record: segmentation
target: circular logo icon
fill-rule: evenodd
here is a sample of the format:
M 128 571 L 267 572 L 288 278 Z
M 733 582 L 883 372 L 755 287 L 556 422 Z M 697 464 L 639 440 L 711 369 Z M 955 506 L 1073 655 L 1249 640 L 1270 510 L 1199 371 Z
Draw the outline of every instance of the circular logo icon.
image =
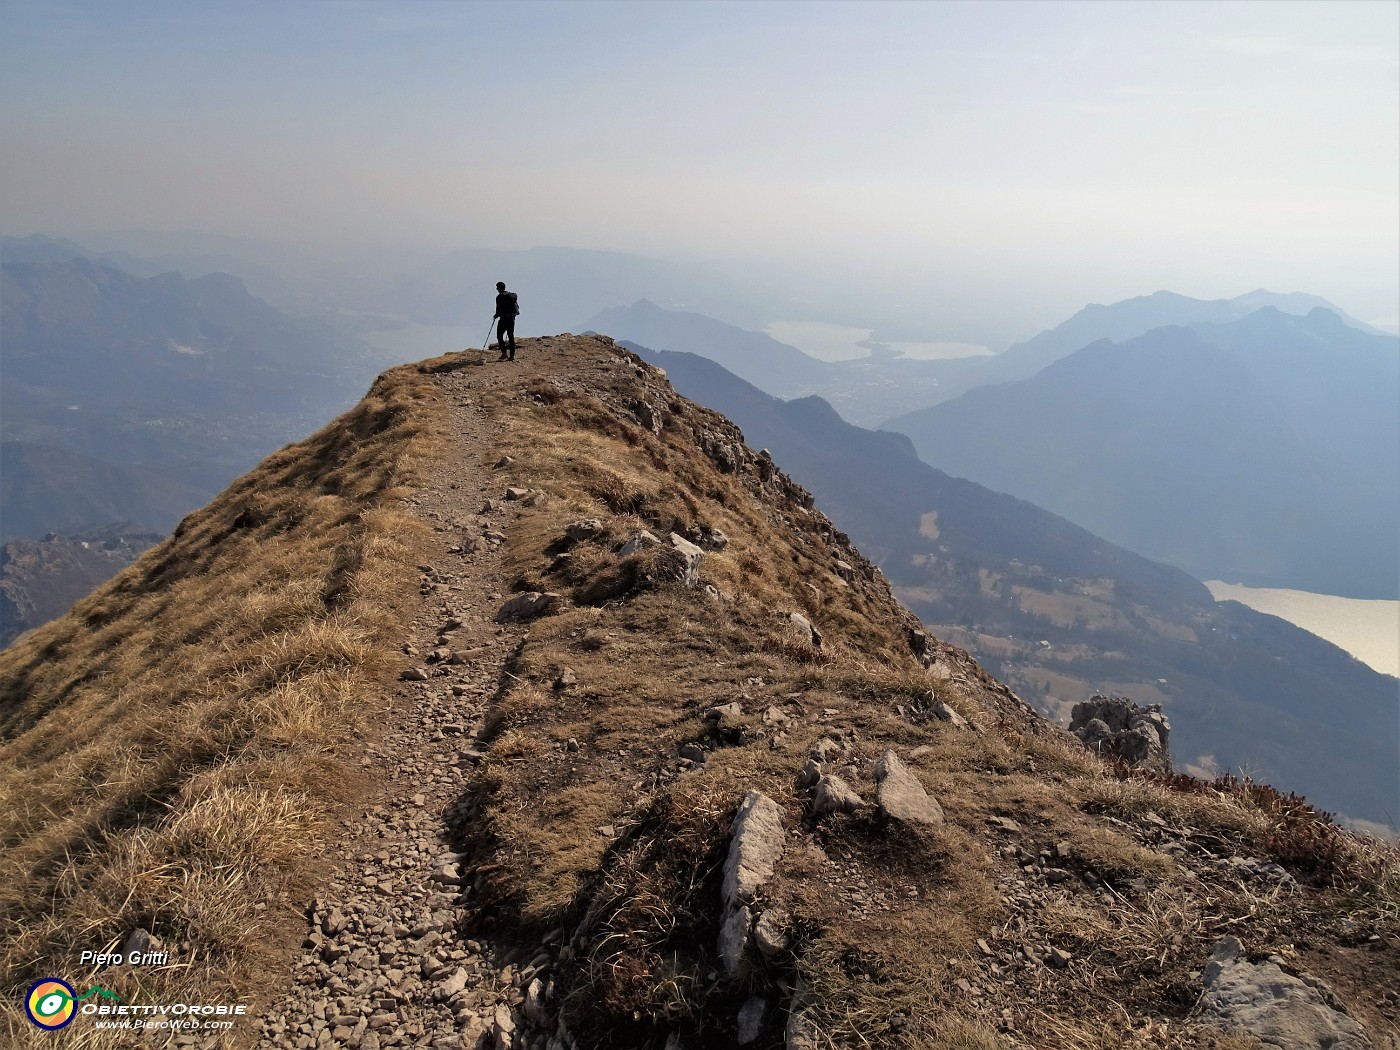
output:
M 70 984 L 55 978 L 44 978 L 30 987 L 25 1003 L 26 1014 L 37 1027 L 48 1030 L 60 1029 L 71 1023 L 75 1014 L 76 992 Z

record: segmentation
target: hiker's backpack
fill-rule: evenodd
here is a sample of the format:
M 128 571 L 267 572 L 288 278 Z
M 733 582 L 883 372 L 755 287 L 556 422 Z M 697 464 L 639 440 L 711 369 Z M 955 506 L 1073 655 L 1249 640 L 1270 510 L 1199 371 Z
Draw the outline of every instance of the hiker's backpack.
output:
M 513 292 L 507 292 L 512 310 L 512 316 L 518 316 L 520 313 L 517 294 Z

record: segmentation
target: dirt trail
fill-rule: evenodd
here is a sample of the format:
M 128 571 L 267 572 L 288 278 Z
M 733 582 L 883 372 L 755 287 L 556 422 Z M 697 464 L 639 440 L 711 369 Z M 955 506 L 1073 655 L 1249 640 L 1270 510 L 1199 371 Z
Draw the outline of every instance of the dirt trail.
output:
M 263 1019 L 259 1047 L 449 1048 L 569 1046 L 544 1035 L 527 1036 L 524 1003 L 533 978 L 548 969 L 549 957 L 518 958 L 500 946 L 460 936 L 470 919 L 470 873 L 461 880 L 461 857 L 450 844 L 461 788 L 478 756 L 474 746 L 487 706 L 505 678 L 505 666 L 529 631 L 524 625 L 496 625 L 494 617 L 509 593 L 500 563 L 505 528 L 518 504 L 503 498 L 512 471 L 496 464 L 510 451 L 492 410 L 535 376 L 568 369 L 567 358 L 552 340 L 522 341 L 515 363 L 497 363 L 493 350 L 480 368 L 475 350 L 463 353 L 463 367 L 435 377 L 449 408 L 454 437 L 449 458 L 428 468 L 429 483 L 404 502 L 434 531 L 420 569 L 422 602 L 403 639 L 411 666 L 386 705 L 384 722 L 364 741 L 360 763 L 383 788 L 344 824 L 344 851 L 311 903 L 304 938 L 281 1000 L 256 1006 Z

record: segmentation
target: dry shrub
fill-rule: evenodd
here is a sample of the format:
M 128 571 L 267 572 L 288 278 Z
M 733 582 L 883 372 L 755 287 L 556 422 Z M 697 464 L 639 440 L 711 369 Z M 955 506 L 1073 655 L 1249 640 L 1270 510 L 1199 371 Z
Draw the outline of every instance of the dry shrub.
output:
M 734 807 L 731 795 L 712 789 L 678 785 L 654 798 L 596 885 L 591 887 L 583 923 L 586 959 L 577 985 L 568 991 L 575 1009 L 603 1030 L 645 1030 L 686 1020 L 700 1025 L 713 1012 L 708 997 L 720 993 L 703 975 L 713 966 L 713 948 L 720 930 L 715 905 Z
M 1226 774 L 1209 781 L 1181 773 L 1162 774 L 1117 767 L 1113 772 L 1119 780 L 1133 779 L 1156 784 L 1187 800 L 1185 809 L 1218 814 L 1222 805 L 1235 811 L 1236 822 L 1243 825 L 1245 842 L 1286 867 L 1294 877 L 1314 886 L 1340 886 L 1353 884 L 1363 875 L 1357 866 L 1356 840 L 1337 825 L 1330 814 L 1316 809 L 1299 794 L 1281 792 L 1272 786 Z
M 1120 885 L 1132 879 L 1144 878 L 1150 881 L 1159 881 L 1170 876 L 1175 869 L 1175 864 L 1169 857 L 1144 848 L 1121 834 L 1109 828 L 1091 825 L 1072 828 L 1068 838 L 1074 859 L 1110 883 Z

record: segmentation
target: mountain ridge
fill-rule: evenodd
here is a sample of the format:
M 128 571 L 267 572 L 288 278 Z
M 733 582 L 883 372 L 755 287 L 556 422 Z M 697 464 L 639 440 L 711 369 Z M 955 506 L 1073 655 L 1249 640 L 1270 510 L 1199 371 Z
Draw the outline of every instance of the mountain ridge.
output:
M 0 656 L 0 790 L 45 802 L 5 807 L 5 984 L 67 968 L 81 940 L 153 936 L 199 967 L 99 975 L 127 1003 L 170 994 L 231 995 L 253 1014 L 222 1037 L 229 1046 L 338 1042 L 477 1045 L 795 1047 L 857 1041 L 879 1047 L 1249 1046 L 1202 970 L 1210 959 L 1238 978 L 1286 942 L 1290 968 L 1321 980 L 1375 1038 L 1389 1038 L 1395 1008 L 1372 978 L 1400 958 L 1386 852 L 1338 830 L 1304 805 L 1254 785 L 1157 780 L 1116 769 L 1031 712 L 959 650 L 922 634 L 876 570 L 798 486 L 724 418 L 677 395 L 658 372 L 601 337 L 523 341 L 518 363 L 481 367 L 466 353 L 386 372 L 360 405 L 304 442 L 276 453 L 103 589 Z M 1351 1033 L 1359 1022 L 1294 989 L 1291 1005 Z M 5 997 L 6 1034 L 22 1045 L 42 1040 Z M 740 881 L 728 856 L 768 857 Z M 30 862 L 59 853 L 62 870 Z
M 1400 803 L 1390 785 L 1399 781 L 1400 715 L 1394 710 L 1394 682 L 1298 627 L 1215 602 L 1205 586 L 1184 572 L 1125 550 L 1038 506 L 949 475 L 915 458 L 904 434 L 864 431 L 846 422 L 817 397 L 782 403 L 704 359 L 626 345 L 663 369 L 678 391 L 739 421 L 752 440 L 770 449 L 883 571 L 898 595 L 934 632 L 970 650 L 984 666 L 1042 711 L 1066 723 L 1073 705 L 1098 692 L 1116 691 L 1162 704 L 1174 721 L 1175 754 L 1184 768 L 1248 769 L 1352 816 L 1384 822 Z M 1355 699 L 1353 718 L 1339 720 L 1356 731 L 1343 741 L 1330 697 Z

